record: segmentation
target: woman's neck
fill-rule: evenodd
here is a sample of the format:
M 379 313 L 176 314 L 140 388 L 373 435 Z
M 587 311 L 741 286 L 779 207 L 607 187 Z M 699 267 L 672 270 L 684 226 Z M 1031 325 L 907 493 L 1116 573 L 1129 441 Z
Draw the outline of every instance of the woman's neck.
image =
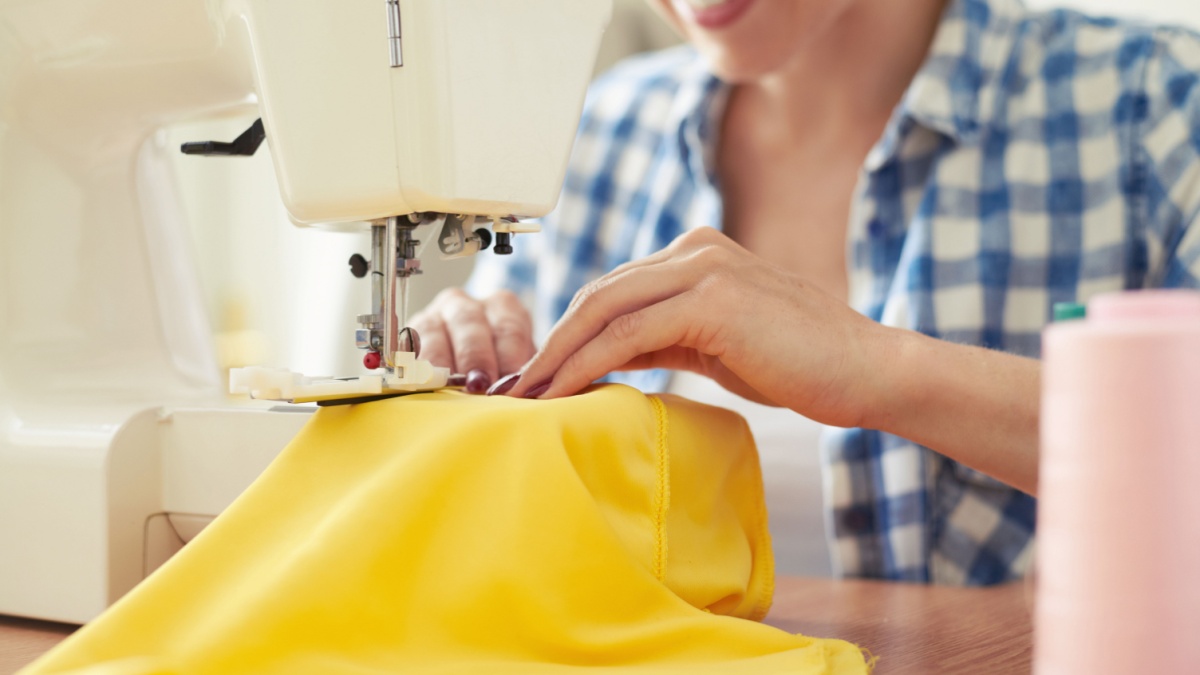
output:
M 816 136 L 832 143 L 862 145 L 864 154 L 877 139 L 925 59 L 947 0 L 858 0 L 835 19 L 810 46 L 777 71 L 735 87 L 732 105 L 744 107 L 755 121 L 755 135 L 766 134 L 761 140 L 782 151 L 798 142 L 810 142 Z

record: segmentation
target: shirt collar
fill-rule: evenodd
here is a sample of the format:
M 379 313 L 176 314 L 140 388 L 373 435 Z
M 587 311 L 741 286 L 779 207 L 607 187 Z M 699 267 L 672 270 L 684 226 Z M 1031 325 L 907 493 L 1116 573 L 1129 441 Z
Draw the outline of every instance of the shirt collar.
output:
M 689 46 L 682 47 L 691 51 L 691 58 L 680 74 L 680 86 L 673 101 L 667 129 L 675 129 L 680 159 L 696 190 L 695 199 L 698 207 L 694 210 L 699 221 L 685 224 L 689 228 L 705 225 L 721 229 L 723 225 L 723 209 L 717 167 L 722 123 L 731 87 L 713 74 L 705 59 Z
M 989 104 L 995 97 L 996 85 L 1012 52 L 1018 26 L 1028 13 L 1022 0 L 949 0 L 926 59 L 906 91 L 879 141 L 867 156 L 865 168 L 873 172 L 895 156 L 915 124 L 945 136 L 956 143 L 972 142 L 990 112 Z M 694 51 L 680 78 L 681 84 L 671 112 L 671 127 L 678 129 L 680 148 L 696 180 L 715 184 L 715 154 L 729 88 L 711 72 L 703 58 Z
M 678 129 L 678 139 L 687 167 L 697 182 L 715 184 L 717 177 L 715 172 L 721 127 L 730 87 L 711 72 L 705 60 L 697 53 L 693 52 L 693 58 L 687 66 L 681 79 L 681 85 L 675 99 L 672 111 L 672 127 Z
M 867 157 L 867 170 L 878 169 L 896 154 L 914 124 L 930 129 L 957 143 L 972 142 L 991 113 L 990 104 L 995 98 L 996 82 L 1002 75 L 1013 49 L 1017 28 L 1027 12 L 1021 0 L 951 0 L 947 5 L 925 61 L 907 90 L 879 142 Z

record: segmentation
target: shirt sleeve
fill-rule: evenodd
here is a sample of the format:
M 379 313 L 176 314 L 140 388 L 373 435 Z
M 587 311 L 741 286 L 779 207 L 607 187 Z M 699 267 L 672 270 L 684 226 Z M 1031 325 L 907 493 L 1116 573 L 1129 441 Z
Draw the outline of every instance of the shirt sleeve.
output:
M 1183 30 L 1167 29 L 1158 45 L 1158 52 L 1146 65 L 1146 94 L 1147 112 L 1141 135 L 1145 205 L 1148 225 L 1147 242 L 1152 284 L 1167 287 L 1200 287 L 1200 36 Z

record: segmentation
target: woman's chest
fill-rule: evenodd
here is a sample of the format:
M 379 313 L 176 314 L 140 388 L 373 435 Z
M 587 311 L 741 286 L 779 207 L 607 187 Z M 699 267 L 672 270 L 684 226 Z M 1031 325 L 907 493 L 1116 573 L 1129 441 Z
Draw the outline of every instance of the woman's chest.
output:
M 728 174 L 722 179 L 723 231 L 739 244 L 765 261 L 801 278 L 842 299 L 848 299 L 847 258 L 847 230 L 856 179 L 856 163 L 841 168 L 827 164 L 823 167 L 810 164 L 767 173 Z

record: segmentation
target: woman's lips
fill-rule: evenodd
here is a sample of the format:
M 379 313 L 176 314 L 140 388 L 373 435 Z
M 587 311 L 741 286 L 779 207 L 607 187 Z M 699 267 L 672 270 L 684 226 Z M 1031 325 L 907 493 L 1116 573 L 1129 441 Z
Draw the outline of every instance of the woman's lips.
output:
M 677 11 L 686 18 L 702 27 L 712 29 L 725 27 L 737 20 L 755 0 L 674 0 Z

